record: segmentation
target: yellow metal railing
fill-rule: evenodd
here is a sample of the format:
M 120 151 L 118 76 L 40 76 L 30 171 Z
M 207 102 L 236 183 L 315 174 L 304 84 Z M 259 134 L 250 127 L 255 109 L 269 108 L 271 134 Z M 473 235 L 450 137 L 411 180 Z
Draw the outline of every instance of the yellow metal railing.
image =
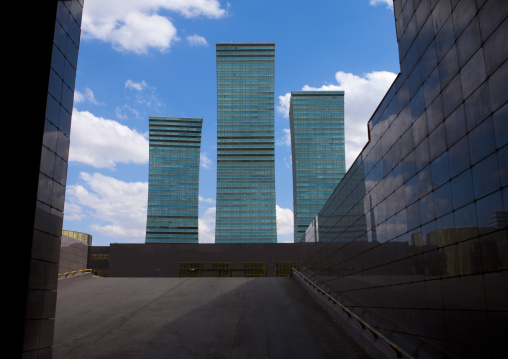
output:
M 67 277 L 67 276 L 72 274 L 73 275 L 77 273 L 86 272 L 92 272 L 92 269 L 83 269 L 85 270 L 80 270 L 68 272 L 62 273 L 57 275 L 59 276 L 63 276 Z
M 292 268 L 292 272 L 297 274 L 304 280 L 313 287 L 330 300 L 339 306 L 350 318 L 354 318 L 363 328 L 368 330 L 372 333 L 374 337 L 382 340 L 388 344 L 396 353 L 397 357 L 413 359 L 413 357 L 374 328 L 334 298 L 327 293 L 316 284 L 309 279 L 304 275 L 294 268 Z

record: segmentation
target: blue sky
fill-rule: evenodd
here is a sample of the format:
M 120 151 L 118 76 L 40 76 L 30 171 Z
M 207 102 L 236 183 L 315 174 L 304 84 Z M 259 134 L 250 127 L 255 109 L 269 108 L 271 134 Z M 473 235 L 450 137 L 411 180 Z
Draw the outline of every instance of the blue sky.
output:
M 293 242 L 291 156 L 288 113 L 289 92 L 299 90 L 345 90 L 346 134 L 346 167 L 350 166 L 367 141 L 367 122 L 399 71 L 394 15 L 389 0 L 320 0 L 312 2 L 293 0 L 218 1 L 211 0 L 85 0 L 76 83 L 63 228 L 92 234 L 94 245 L 144 242 L 148 185 L 148 116 L 186 116 L 203 118 L 200 181 L 200 243 L 211 243 L 214 239 L 216 160 L 216 95 L 215 44 L 219 42 L 276 42 L 275 83 L 276 198 L 277 202 L 278 242 Z

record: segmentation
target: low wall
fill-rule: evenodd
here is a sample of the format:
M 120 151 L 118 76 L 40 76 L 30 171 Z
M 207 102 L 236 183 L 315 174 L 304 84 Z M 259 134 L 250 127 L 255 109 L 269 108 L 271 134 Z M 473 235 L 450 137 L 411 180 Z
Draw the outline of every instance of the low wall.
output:
M 247 272 L 253 277 L 255 269 L 249 269 L 261 264 L 265 267 L 263 275 L 271 277 L 284 275 L 284 270 L 281 270 L 282 266 L 298 262 L 298 253 L 296 244 L 275 243 L 271 244 L 254 243 L 250 244 L 199 244 L 177 243 L 150 243 L 146 244 L 112 244 L 108 247 L 90 247 L 89 268 L 96 270 L 100 266 L 108 271 L 109 277 L 150 277 L 154 276 L 171 277 L 187 276 L 185 266 L 202 268 L 200 276 L 224 275 L 211 268 L 217 268 L 217 264 L 228 266 L 224 270 L 236 276 L 244 276 Z M 107 260 L 93 260 L 93 258 L 101 258 L 102 253 Z M 286 271 L 289 275 L 289 266 Z

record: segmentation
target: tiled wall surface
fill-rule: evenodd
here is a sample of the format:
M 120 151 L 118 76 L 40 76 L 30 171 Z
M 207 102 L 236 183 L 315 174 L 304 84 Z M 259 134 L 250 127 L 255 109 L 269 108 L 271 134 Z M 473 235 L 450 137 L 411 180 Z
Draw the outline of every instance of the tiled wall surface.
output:
M 508 355 L 505 343 L 508 314 L 508 245 L 507 238 L 508 204 L 508 48 L 506 41 L 508 33 L 508 0 L 402 0 L 394 2 L 395 23 L 400 57 L 400 74 L 369 122 L 370 140 L 319 214 L 311 233 L 322 242 L 301 245 L 302 266 L 355 312 L 404 349 L 418 357 L 501 358 Z
M 54 25 L 54 37 L 51 56 L 51 69 L 46 69 L 46 78 L 49 74 L 49 82 L 47 90 L 45 119 L 31 119 L 31 126 L 35 127 L 38 120 L 44 120 L 44 133 L 38 135 L 42 140 L 40 144 L 41 152 L 33 234 L 29 248 L 31 248 L 30 271 L 28 275 L 28 290 L 26 304 L 23 349 L 23 358 L 47 358 L 51 356 L 56 299 L 57 279 L 64 204 L 71 119 L 80 34 L 83 0 L 59 1 L 56 7 L 56 21 Z M 40 62 L 45 61 L 41 52 Z M 48 9 L 54 5 L 48 4 Z

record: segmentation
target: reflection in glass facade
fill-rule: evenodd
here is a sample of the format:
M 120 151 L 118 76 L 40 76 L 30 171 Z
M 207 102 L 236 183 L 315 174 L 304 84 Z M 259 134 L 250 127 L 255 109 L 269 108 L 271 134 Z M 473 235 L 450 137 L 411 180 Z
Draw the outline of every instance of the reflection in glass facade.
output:
M 275 45 L 271 43 L 217 43 L 216 48 L 217 90 L 217 183 L 215 243 L 276 243 L 276 233 L 274 147 L 274 73 Z
M 146 236 L 146 243 L 175 242 L 198 243 L 198 203 L 200 154 L 202 123 L 202 118 L 158 117 L 150 116 L 149 121 L 149 169 L 148 202 Z
M 331 194 L 345 173 L 344 117 L 344 91 L 292 91 L 291 95 L 289 116 L 291 136 L 293 179 L 294 242 L 301 241 L 308 227 Z
M 308 229 L 307 241 L 319 237 L 320 243 L 301 243 L 300 267 L 357 314 L 406 351 L 417 357 L 448 358 L 500 358 L 508 356 L 506 344 L 506 322 L 508 318 L 508 251 L 507 230 L 508 196 L 508 56 L 505 36 L 508 32 L 508 2 L 497 0 L 475 1 L 427 1 L 395 0 L 394 8 L 401 72 L 368 123 L 370 140 Z

